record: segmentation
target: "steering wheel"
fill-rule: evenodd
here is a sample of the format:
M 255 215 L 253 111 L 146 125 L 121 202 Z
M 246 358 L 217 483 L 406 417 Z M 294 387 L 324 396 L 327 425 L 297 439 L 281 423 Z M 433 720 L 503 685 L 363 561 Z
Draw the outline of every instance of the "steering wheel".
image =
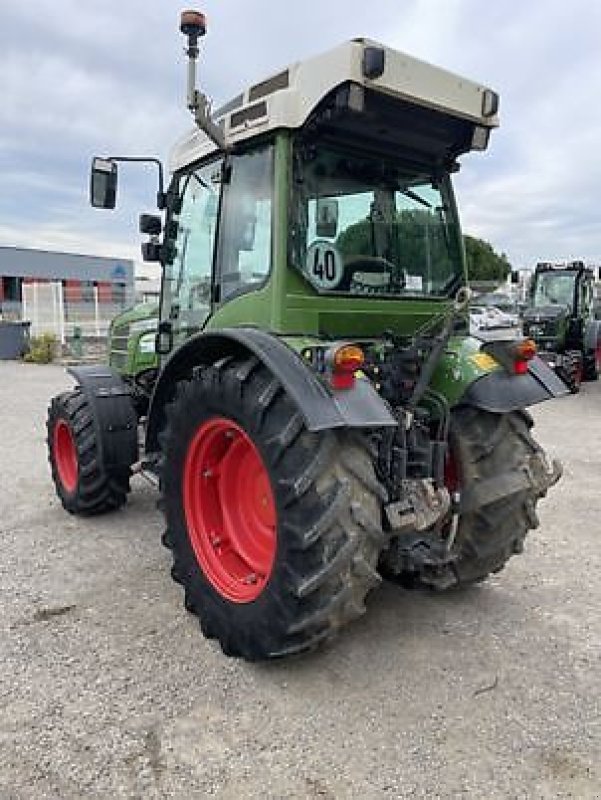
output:
M 346 261 L 344 265 L 344 276 L 338 288 L 343 291 L 348 291 L 354 281 L 354 275 L 358 272 L 362 272 L 375 275 L 386 273 L 390 275 L 390 287 L 382 287 L 385 291 L 391 288 L 403 288 L 405 284 L 405 275 L 404 271 L 400 271 L 397 265 L 382 257 L 372 256 L 357 256 Z M 367 288 L 373 288 L 366 284 Z

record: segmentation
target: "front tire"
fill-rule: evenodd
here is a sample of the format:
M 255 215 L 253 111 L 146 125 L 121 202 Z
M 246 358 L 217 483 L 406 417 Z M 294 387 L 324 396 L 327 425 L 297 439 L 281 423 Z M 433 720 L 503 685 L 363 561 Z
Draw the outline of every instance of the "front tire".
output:
M 205 368 L 194 379 L 180 383 L 167 415 L 167 426 L 161 438 L 164 455 L 162 489 L 167 528 L 164 540 L 173 552 L 172 577 L 184 587 L 186 608 L 199 617 L 204 636 L 218 639 L 225 654 L 255 661 L 310 650 L 363 612 L 366 593 L 381 580 L 375 566 L 386 539 L 379 522 L 384 491 L 376 480 L 370 454 L 362 440 L 347 432 L 308 432 L 301 414 L 276 378 L 254 358 Z
M 80 388 L 54 397 L 48 409 L 47 426 L 47 445 L 52 477 L 57 494 L 64 508 L 71 514 L 94 515 L 117 509 L 126 502 L 129 485 L 130 472 L 128 468 L 109 470 L 103 462 L 91 406 Z

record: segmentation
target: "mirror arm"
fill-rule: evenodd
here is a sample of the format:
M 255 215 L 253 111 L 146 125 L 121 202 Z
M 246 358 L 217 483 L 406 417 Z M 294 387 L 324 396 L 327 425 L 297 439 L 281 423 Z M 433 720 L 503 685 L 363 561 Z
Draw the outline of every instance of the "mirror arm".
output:
M 158 171 L 158 182 L 157 207 L 161 210 L 166 208 L 166 194 L 164 190 L 164 170 L 162 162 L 158 159 L 153 157 L 136 157 L 114 156 L 109 156 L 106 160 L 113 162 L 126 162 L 149 163 L 156 164 Z

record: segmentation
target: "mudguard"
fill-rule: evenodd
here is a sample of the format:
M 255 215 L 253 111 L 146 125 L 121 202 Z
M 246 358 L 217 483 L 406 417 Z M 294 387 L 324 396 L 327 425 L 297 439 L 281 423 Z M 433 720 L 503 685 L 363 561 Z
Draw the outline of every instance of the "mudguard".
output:
M 540 357 L 535 357 L 529 364 L 528 374 L 520 375 L 513 375 L 502 369 L 491 372 L 474 381 L 463 394 L 458 404 L 474 406 L 495 413 L 504 413 L 521 409 L 557 397 L 569 394 L 568 388 L 549 366 Z
M 160 375 L 151 398 L 146 435 L 146 452 L 150 453 L 158 450 L 158 434 L 163 424 L 166 403 L 170 400 L 175 383 L 189 374 L 194 367 L 213 364 L 232 356 L 254 355 L 278 378 L 301 412 L 308 430 L 315 431 L 344 427 L 365 428 L 396 427 L 397 423 L 388 406 L 367 380 L 357 380 L 354 388 L 336 392 L 329 389 L 296 352 L 277 337 L 259 329 L 239 327 L 201 333 L 188 339 L 167 361 Z
M 67 372 L 72 375 L 84 394 L 91 408 L 97 438 L 100 459 L 106 468 L 123 468 L 131 466 L 138 459 L 137 417 L 128 386 L 116 371 L 105 365 L 70 367 Z

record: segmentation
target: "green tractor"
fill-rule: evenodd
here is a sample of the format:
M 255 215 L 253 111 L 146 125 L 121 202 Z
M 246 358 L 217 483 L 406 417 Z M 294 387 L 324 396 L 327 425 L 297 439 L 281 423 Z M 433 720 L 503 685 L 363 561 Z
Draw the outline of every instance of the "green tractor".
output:
M 109 366 L 128 381 L 138 416 L 142 416 L 147 409 L 149 395 L 157 375 L 159 360 L 156 350 L 156 339 L 159 317 L 159 305 L 156 303 L 142 302 L 128 309 L 114 318 L 111 323 L 108 334 Z
M 488 89 L 368 40 L 357 39 L 254 84 L 213 115 L 195 83 L 198 43 L 205 30 L 204 15 L 185 11 L 181 20 L 189 59 L 188 103 L 197 124 L 172 152 L 170 186 L 164 192 L 160 164 L 158 204 L 165 217 L 142 215 L 143 255 L 162 264 L 162 291 L 152 364 L 136 361 L 132 322 L 120 347 L 124 357 L 110 366 L 72 368 L 77 387 L 52 399 L 48 419 L 49 458 L 57 493 L 67 512 L 84 515 L 114 510 L 125 503 L 132 473 L 143 472 L 157 481 L 166 522 L 163 542 L 173 553 L 172 577 L 183 586 L 186 608 L 199 617 L 204 636 L 217 639 L 226 654 L 256 661 L 311 650 L 364 612 L 366 595 L 386 576 L 408 586 L 441 590 L 480 582 L 522 550 L 527 531 L 537 526 L 536 504 L 560 475 L 559 463 L 550 464 L 531 434 L 532 420 L 525 407 L 566 393 L 565 386 L 525 341 L 483 343 L 468 336 L 466 265 L 451 176 L 462 153 L 485 149 L 497 119 L 498 96 Z M 115 208 L 118 157 L 94 159 L 91 180 L 92 205 Z M 114 326 L 112 351 L 123 328 Z
M 578 393 L 582 380 L 597 380 L 601 369 L 601 322 L 595 318 L 594 297 L 594 274 L 581 260 L 564 264 L 539 263 L 536 267 L 531 287 L 531 307 L 523 314 L 524 333 L 537 343 L 541 358 L 559 374 L 573 393 Z

